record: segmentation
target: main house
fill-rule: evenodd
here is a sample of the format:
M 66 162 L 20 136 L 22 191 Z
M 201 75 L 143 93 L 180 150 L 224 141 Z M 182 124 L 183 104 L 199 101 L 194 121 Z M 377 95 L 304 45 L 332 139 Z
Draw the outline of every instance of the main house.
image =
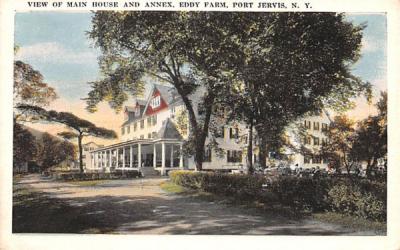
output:
M 132 106 L 124 106 L 124 120 L 121 126 L 121 142 L 103 147 L 94 148 L 90 152 L 90 161 L 86 159 L 86 171 L 136 171 L 145 172 L 149 170 L 156 170 L 163 175 L 174 169 L 194 169 L 195 164 L 192 157 L 184 157 L 183 150 L 183 142 L 188 139 L 189 128 L 186 109 L 183 102 L 175 88 L 162 85 L 154 85 L 146 100 L 135 100 Z M 248 130 L 245 125 L 237 123 L 229 123 L 221 126 L 215 139 L 219 147 L 224 153 L 218 153 L 214 150 L 206 147 L 203 165 L 203 170 L 238 171 L 246 171 L 248 163 L 246 155 Z M 323 130 L 328 128 L 329 118 L 325 113 L 319 116 L 313 116 L 300 121 L 307 131 L 307 135 L 302 141 L 297 143 L 309 148 L 309 152 L 315 152 L 326 139 Z M 328 165 L 316 154 L 304 154 L 288 149 L 286 153 L 291 164 L 296 164 L 301 167 L 307 168 L 319 166 L 323 168 Z M 190 98 L 197 116 L 201 111 L 199 103 L 201 90 L 197 90 Z M 257 162 L 257 145 L 253 145 L 255 153 L 252 157 L 253 164 Z M 210 142 L 207 138 L 206 145 Z M 296 135 L 290 135 L 293 139 Z

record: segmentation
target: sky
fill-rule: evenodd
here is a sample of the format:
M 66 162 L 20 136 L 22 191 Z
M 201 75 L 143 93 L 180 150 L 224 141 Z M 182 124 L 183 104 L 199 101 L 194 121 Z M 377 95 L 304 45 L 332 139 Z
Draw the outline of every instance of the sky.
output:
M 49 85 L 55 88 L 59 98 L 51 104 L 50 109 L 71 112 L 82 118 L 87 119 L 100 126 L 120 132 L 119 127 L 123 120 L 123 114 L 117 114 L 105 103 L 101 103 L 97 112 L 93 114 L 89 113 L 85 110 L 85 102 L 81 99 L 86 97 L 90 89 L 89 82 L 101 79 L 97 59 L 101 53 L 88 38 L 86 32 L 91 29 L 91 17 L 92 13 L 86 12 L 73 13 L 69 12 L 25 12 L 15 14 L 15 42 L 20 48 L 15 58 L 30 64 L 35 69 L 40 71 Z M 379 97 L 379 92 L 387 89 L 386 58 L 386 42 L 387 38 L 386 27 L 386 18 L 384 14 L 376 13 L 372 14 L 348 14 L 347 19 L 357 24 L 366 24 L 362 43 L 361 58 L 352 68 L 352 73 L 372 83 L 375 96 Z M 349 111 L 348 114 L 355 119 L 362 119 L 368 115 L 376 112 L 375 106 L 367 104 L 363 98 L 358 98 L 356 109 Z M 40 124 L 36 124 L 32 127 L 54 133 L 64 130 L 61 126 L 47 126 Z M 106 145 L 112 142 L 99 139 L 94 140 Z

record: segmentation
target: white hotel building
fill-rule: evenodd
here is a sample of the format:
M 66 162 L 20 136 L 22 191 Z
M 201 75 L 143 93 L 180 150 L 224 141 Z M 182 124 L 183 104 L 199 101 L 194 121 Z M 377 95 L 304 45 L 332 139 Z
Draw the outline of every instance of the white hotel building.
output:
M 138 171 L 144 173 L 155 170 L 164 176 L 169 170 L 180 169 L 194 169 L 195 164 L 192 157 L 184 157 L 182 153 L 183 143 L 188 137 L 188 125 L 179 121 L 186 115 L 184 105 L 180 97 L 174 88 L 161 85 L 154 85 L 147 100 L 136 100 L 132 106 L 125 106 L 124 111 L 125 119 L 121 126 L 121 143 L 114 144 L 90 150 L 90 165 L 87 159 L 86 171 Z M 245 140 L 238 139 L 247 137 L 248 129 L 241 124 L 231 125 L 233 124 L 221 126 L 220 137 L 216 139 L 219 146 L 225 152 L 222 156 L 211 150 L 206 149 L 203 170 L 219 170 L 226 171 L 241 170 L 246 171 L 247 163 L 246 150 L 247 146 Z M 329 125 L 329 117 L 324 114 L 322 116 L 310 117 L 302 121 L 306 127 L 309 135 L 304 142 L 306 147 L 316 151 L 325 140 L 323 130 Z M 323 168 L 327 166 L 317 155 L 304 156 L 298 153 L 292 153 L 288 150 L 287 154 L 290 154 L 291 164 L 296 164 L 300 167 L 306 168 L 319 166 Z M 191 98 L 195 113 L 199 112 L 197 109 L 200 98 L 194 93 Z M 253 163 L 258 156 L 253 155 Z M 257 152 L 257 145 L 253 151 Z

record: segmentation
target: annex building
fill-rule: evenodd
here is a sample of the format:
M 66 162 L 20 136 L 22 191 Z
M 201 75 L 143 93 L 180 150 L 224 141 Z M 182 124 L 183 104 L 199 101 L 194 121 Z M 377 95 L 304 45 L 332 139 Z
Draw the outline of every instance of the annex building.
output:
M 124 106 L 124 120 L 121 125 L 121 139 L 119 143 L 101 147 L 91 147 L 85 160 L 86 171 L 100 171 L 109 172 L 118 170 L 127 171 L 138 171 L 144 173 L 155 170 L 164 176 L 168 171 L 176 169 L 194 169 L 195 164 L 192 157 L 184 157 L 183 150 L 183 145 L 189 134 L 189 128 L 186 109 L 182 100 L 174 88 L 162 85 L 154 85 L 146 100 L 135 100 L 132 106 Z M 203 166 L 203 170 L 238 171 L 247 171 L 247 165 L 247 139 L 243 140 L 248 134 L 248 129 L 242 124 L 222 124 L 218 135 L 216 139 L 219 146 L 223 151 L 223 155 L 219 154 L 213 150 L 206 148 Z M 317 150 L 326 139 L 323 131 L 328 128 L 329 118 L 325 113 L 320 116 L 312 116 L 301 121 L 307 131 L 308 136 L 301 142 L 313 152 Z M 303 155 L 299 153 L 287 150 L 288 157 L 291 164 L 297 164 L 301 167 L 306 168 L 317 167 L 326 168 L 328 164 L 316 154 Z M 195 113 L 202 112 L 198 107 L 200 98 L 199 90 L 191 98 Z M 253 163 L 257 163 L 257 145 L 254 145 Z

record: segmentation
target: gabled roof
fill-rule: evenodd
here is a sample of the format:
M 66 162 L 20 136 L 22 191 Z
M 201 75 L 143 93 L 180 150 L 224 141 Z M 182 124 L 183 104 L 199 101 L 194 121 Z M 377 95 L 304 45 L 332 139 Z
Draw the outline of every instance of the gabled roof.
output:
M 152 98 L 154 92 L 157 90 L 160 92 L 161 97 L 167 104 L 169 106 L 174 103 L 182 99 L 180 97 L 177 93 L 175 88 L 173 87 L 166 86 L 164 85 L 154 84 L 152 90 L 151 90 L 147 100 L 145 109 L 146 111 L 148 107 Z
M 158 138 L 161 139 L 182 139 L 182 137 L 175 125 L 171 120 L 169 117 L 168 119 L 164 121 L 161 128 L 158 133 Z
M 120 126 L 124 126 L 131 123 L 132 122 L 141 118 L 142 118 L 145 109 L 146 101 L 144 100 L 136 100 L 135 102 L 135 106 L 125 106 L 124 110 L 130 113 L 135 113 L 136 109 L 136 105 L 139 105 L 140 109 L 140 113 L 139 116 L 132 115 L 128 115 L 128 120 L 127 120 Z

